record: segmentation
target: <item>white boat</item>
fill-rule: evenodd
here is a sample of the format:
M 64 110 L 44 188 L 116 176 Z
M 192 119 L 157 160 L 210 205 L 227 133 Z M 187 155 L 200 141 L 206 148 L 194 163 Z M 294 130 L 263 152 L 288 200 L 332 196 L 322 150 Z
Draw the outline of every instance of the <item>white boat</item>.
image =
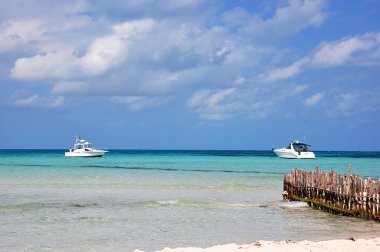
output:
M 294 141 L 289 144 L 288 147 L 284 148 L 274 148 L 273 150 L 277 156 L 281 158 L 296 159 L 314 159 L 316 158 L 314 153 L 309 149 L 310 145 L 298 141 Z
M 75 143 L 73 148 L 70 148 L 68 152 L 65 152 L 65 156 L 70 157 L 101 157 L 108 151 L 104 150 L 98 149 L 93 148 L 91 143 L 83 139 L 81 135 L 76 135 L 75 138 Z

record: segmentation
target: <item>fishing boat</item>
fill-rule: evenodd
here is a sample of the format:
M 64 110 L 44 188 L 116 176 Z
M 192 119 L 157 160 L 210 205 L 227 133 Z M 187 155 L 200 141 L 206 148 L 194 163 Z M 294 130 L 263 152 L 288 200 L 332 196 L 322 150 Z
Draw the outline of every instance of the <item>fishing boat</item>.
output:
M 91 143 L 87 141 L 80 135 L 76 135 L 75 138 L 74 148 L 70 148 L 68 152 L 65 152 L 65 156 L 70 157 L 101 157 L 108 151 L 104 150 L 98 149 L 93 148 Z
M 316 158 L 314 153 L 309 149 L 310 145 L 298 141 L 294 141 L 289 144 L 288 147 L 284 148 L 274 148 L 272 149 L 275 154 L 279 157 L 281 158 L 296 159 L 314 159 Z

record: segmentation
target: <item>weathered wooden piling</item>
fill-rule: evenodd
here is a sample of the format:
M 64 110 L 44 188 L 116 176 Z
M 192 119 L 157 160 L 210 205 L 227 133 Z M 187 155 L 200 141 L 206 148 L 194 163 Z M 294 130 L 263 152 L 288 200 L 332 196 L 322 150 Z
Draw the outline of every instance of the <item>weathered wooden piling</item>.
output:
M 290 200 L 303 201 L 308 203 L 308 205 L 314 208 L 337 214 L 349 216 L 353 216 L 380 221 L 380 179 L 374 180 L 370 177 L 365 179 L 352 173 L 352 168 L 350 164 L 349 169 L 349 175 L 337 173 L 331 169 L 328 173 L 325 171 L 320 172 L 317 165 L 315 171 L 308 172 L 301 169 L 296 169 L 289 173 L 284 175 L 284 191 L 283 195 L 284 199 Z

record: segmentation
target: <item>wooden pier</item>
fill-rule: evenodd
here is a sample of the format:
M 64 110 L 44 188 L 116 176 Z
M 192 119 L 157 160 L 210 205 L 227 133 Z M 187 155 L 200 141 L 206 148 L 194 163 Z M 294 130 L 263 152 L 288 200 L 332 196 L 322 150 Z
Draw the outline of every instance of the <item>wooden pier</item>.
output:
M 320 172 L 317 165 L 315 171 L 308 172 L 301 169 L 296 169 L 289 173 L 284 175 L 284 191 L 283 196 L 285 200 L 291 200 L 307 202 L 309 206 L 332 213 L 348 216 L 353 216 L 380 221 L 380 179 L 373 180 L 369 177 L 365 179 L 363 177 L 353 174 L 351 164 L 349 167 L 349 175 L 343 174 L 339 174 L 332 170 L 330 172 L 324 171 Z

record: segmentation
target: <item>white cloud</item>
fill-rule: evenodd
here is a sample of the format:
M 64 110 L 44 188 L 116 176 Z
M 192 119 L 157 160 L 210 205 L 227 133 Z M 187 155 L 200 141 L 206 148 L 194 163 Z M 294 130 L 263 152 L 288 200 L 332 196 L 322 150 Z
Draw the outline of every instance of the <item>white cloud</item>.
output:
M 290 78 L 300 73 L 303 66 L 307 61 L 307 59 L 302 59 L 297 61 L 291 65 L 287 67 L 281 68 L 277 68 L 269 71 L 263 78 L 264 81 L 268 82 L 272 82 L 279 81 Z
M 122 95 L 135 96 L 169 95 L 176 92 L 180 88 L 186 85 L 187 80 L 180 74 L 164 71 L 155 70 L 155 71 L 145 69 L 125 68 L 119 68 L 121 69 L 114 70 L 112 75 L 97 76 L 93 78 L 87 78 L 82 81 L 69 80 L 67 81 L 59 81 L 54 84 L 53 91 L 55 94 L 64 95 L 105 96 L 118 96 Z
M 0 53 L 9 52 L 13 54 L 18 54 L 27 52 L 28 55 L 37 51 L 46 53 L 43 48 L 51 43 L 56 43 L 59 41 L 65 40 L 62 44 L 69 42 L 80 41 L 84 38 L 84 34 L 76 33 L 79 29 L 89 28 L 93 19 L 88 15 L 84 14 L 89 7 L 85 0 L 50 1 L 48 0 L 14 0 L 1 4 L 0 13 Z M 99 23 L 94 22 L 98 29 L 100 28 Z M 86 33 L 87 37 L 92 34 Z
M 114 102 L 115 103 L 119 103 L 127 106 L 128 110 L 133 112 L 142 110 L 152 108 L 159 106 L 168 101 L 168 98 L 164 98 L 141 96 L 112 96 L 114 97 L 110 97 L 110 101 Z
M 287 83 L 285 88 L 281 85 L 285 85 L 283 84 L 278 85 L 280 86 L 273 86 L 273 89 L 278 89 L 278 91 L 276 92 L 272 90 L 270 90 L 267 92 L 273 93 L 276 98 L 276 101 L 281 102 L 290 98 L 296 97 L 300 95 L 309 88 L 309 85 L 303 84 L 298 84 L 300 83 L 295 84 Z
M 262 47 L 256 47 L 224 27 L 216 25 L 203 24 L 197 19 L 181 22 L 176 18 L 161 18 L 154 20 L 150 18 L 133 21 L 129 21 L 113 25 L 105 36 L 103 30 L 95 37 L 93 31 L 89 30 L 90 40 L 83 39 L 79 31 L 69 31 L 68 34 L 78 35 L 78 43 L 70 39 L 67 44 L 63 40 L 60 44 L 53 40 L 40 45 L 40 53 L 32 56 L 24 56 L 17 59 L 11 72 L 11 77 L 22 81 L 33 80 L 47 80 L 54 83 L 53 92 L 60 95 L 97 95 L 101 94 L 111 96 L 117 95 L 146 96 L 174 93 L 185 87 L 192 86 L 199 87 L 205 85 L 212 88 L 224 88 L 233 84 L 238 86 L 252 78 L 253 73 L 241 72 L 237 69 L 243 67 L 247 68 L 258 65 L 261 57 L 265 57 L 269 49 Z M 189 1 L 183 4 L 198 8 L 205 1 Z M 173 3 L 165 2 L 175 8 L 182 8 Z M 103 29 L 108 22 L 103 22 Z
M 193 94 L 191 98 L 187 100 L 187 106 L 192 108 L 195 107 L 201 106 L 205 101 L 208 97 L 210 93 L 210 90 L 200 90 Z
M 238 7 L 231 11 L 226 12 L 224 16 L 224 22 L 233 26 L 237 26 L 240 30 L 242 32 L 252 35 L 254 40 L 256 39 L 270 41 L 268 38 L 280 38 L 295 34 L 309 27 L 316 27 L 322 24 L 327 19 L 327 14 L 325 11 L 325 1 L 321 0 L 290 0 L 286 6 L 276 9 L 272 17 L 268 19 L 263 19 L 257 14 L 252 14 L 243 9 Z
M 0 53 L 7 51 L 18 49 L 22 48 L 25 44 L 31 43 L 39 40 L 43 37 L 44 29 L 42 24 L 37 20 L 28 20 L 26 21 L 10 21 L 4 24 L 0 25 Z
M 262 84 L 262 85 L 250 82 L 243 85 L 234 86 L 233 88 L 219 89 L 209 90 L 211 89 L 204 89 L 196 91 L 187 101 L 187 107 L 191 110 L 197 113 L 199 118 L 206 121 L 218 121 L 225 120 L 242 116 L 250 118 L 264 118 L 275 114 L 284 107 L 289 108 L 289 98 L 300 97 L 302 94 L 309 86 L 304 84 L 288 84 L 286 88 L 277 88 L 279 86 Z M 291 102 L 290 104 L 295 104 L 295 102 Z
M 74 78 L 67 82 L 58 81 L 54 88 L 55 92 L 61 94 L 69 94 L 70 90 L 76 94 L 90 95 L 97 94 L 102 89 L 104 94 L 111 95 L 128 95 L 141 96 L 166 93 L 174 93 L 186 87 L 192 86 L 199 87 L 203 86 L 223 88 L 232 84 L 241 86 L 248 78 L 252 79 L 252 73 L 247 75 L 245 70 L 241 74 L 238 68 L 255 66 L 267 51 L 258 50 L 252 47 L 251 43 L 241 41 L 224 30 L 216 28 L 202 29 L 185 25 L 156 21 L 153 29 L 149 32 L 143 34 L 144 38 L 132 39 L 125 42 L 128 44 L 127 57 L 119 67 L 115 67 L 110 71 L 94 78 L 89 78 L 89 74 L 77 77 L 82 80 L 80 85 L 70 85 Z
M 207 104 L 210 107 L 214 107 L 220 104 L 220 102 L 224 100 L 224 99 L 232 94 L 235 90 L 234 88 L 228 88 L 230 89 L 221 90 L 217 92 L 216 93 L 211 95 L 208 99 Z
M 305 100 L 305 104 L 308 106 L 313 106 L 317 105 L 323 98 L 325 96 L 321 93 L 319 92 L 309 97 Z
M 35 104 L 37 104 L 40 98 L 41 97 L 37 94 L 34 95 L 29 97 L 19 99 L 13 102 L 14 105 L 17 106 L 35 106 Z
M 347 92 L 340 94 L 334 94 L 331 98 L 331 104 L 335 104 L 327 109 L 327 115 L 334 117 L 343 115 L 344 116 L 351 116 L 364 113 L 376 111 L 380 109 L 380 99 L 379 101 L 380 93 L 380 89 L 376 88 L 369 91 L 355 90 L 352 92 Z
M 36 107 L 51 108 L 55 108 L 63 106 L 65 104 L 65 100 L 64 97 L 60 96 L 54 97 L 45 97 L 38 95 L 40 94 L 35 94 L 33 95 L 28 97 L 18 98 L 14 99 L 12 102 L 13 105 L 17 107 Z
M 114 33 L 113 35 L 96 39 L 90 46 L 85 55 L 80 60 L 81 66 L 86 74 L 87 73 L 93 75 L 101 73 L 111 68 L 121 65 L 126 60 L 129 41 L 131 39 L 141 39 L 141 36 L 150 30 L 154 25 L 154 21 L 150 19 L 145 19 L 147 20 L 132 21 L 119 24 L 113 27 Z
M 380 49 L 380 33 L 370 33 L 362 36 L 352 37 L 347 38 L 329 43 L 322 44 L 318 50 L 314 55 L 312 60 L 312 64 L 316 66 L 336 66 L 343 65 L 349 62 L 353 64 L 360 64 L 356 59 L 363 60 L 361 57 L 362 56 L 369 52 Z M 372 53 L 370 53 L 365 56 L 370 57 Z
M 236 77 L 233 82 L 234 85 L 241 85 L 245 83 L 246 83 L 247 79 L 240 75 L 239 75 L 237 76 Z
M 272 69 L 265 74 L 260 75 L 258 79 L 268 82 L 272 82 L 279 81 L 295 77 L 296 76 L 306 70 L 309 70 L 314 68 L 331 67 L 343 66 L 348 64 L 360 66 L 368 66 L 379 65 L 380 59 L 380 33 L 368 33 L 361 36 L 350 37 L 328 43 L 324 43 L 318 47 L 318 49 L 311 57 L 304 57 L 298 60 L 289 66 Z
M 188 107 L 196 110 L 199 115 L 201 119 L 206 120 L 216 121 L 220 120 L 224 120 L 235 116 L 241 108 L 241 104 L 232 98 L 234 93 L 236 90 L 233 88 L 228 88 L 230 89 L 218 90 L 216 92 L 212 92 L 209 90 L 201 90 L 193 94 L 193 96 L 189 99 L 187 103 Z
M 354 102 L 359 96 L 359 94 L 345 93 L 347 94 L 344 94 L 340 95 L 341 100 L 336 108 L 336 109 L 345 113 L 353 113 L 349 111 L 352 110 L 352 104 L 354 104 Z
M 34 80 L 55 78 L 64 79 L 71 78 L 78 75 L 78 69 L 80 66 L 79 60 L 75 58 L 70 50 L 65 50 L 61 49 L 60 51 L 56 51 L 50 52 L 44 55 L 38 55 L 28 58 L 21 58 L 17 59 L 14 66 L 11 70 L 11 77 L 16 79 L 25 80 Z
M 327 14 L 324 9 L 325 7 L 325 0 L 291 0 L 288 6 L 283 7 L 276 10 L 275 16 L 272 20 L 273 23 L 279 24 L 283 23 L 288 24 L 292 24 L 296 27 L 293 27 L 294 31 L 300 30 L 308 26 L 318 26 L 322 24 L 325 20 L 327 18 Z M 291 29 L 292 27 L 287 27 Z
M 296 85 L 295 87 L 291 85 L 290 87 L 291 89 L 286 91 L 285 95 L 286 94 L 289 98 L 290 97 L 296 96 L 300 94 L 306 90 L 307 90 L 309 86 L 307 85 L 301 84 Z
M 21 58 L 17 59 L 14 66 L 11 70 L 11 77 L 16 79 L 29 80 L 43 79 L 47 78 L 66 79 L 77 78 L 81 76 L 91 76 L 103 73 L 111 68 L 117 67 L 125 61 L 127 54 L 128 40 L 133 39 L 138 39 L 154 25 L 153 21 L 149 19 L 145 20 L 127 22 L 114 26 L 112 35 L 102 37 L 94 40 L 82 57 L 75 57 L 73 49 L 67 48 L 61 48 L 28 58 Z
M 108 37 L 100 38 L 93 42 L 87 52 L 80 60 L 80 64 L 84 71 L 90 75 L 95 75 L 103 72 L 113 67 L 118 66 L 123 63 L 126 57 L 127 51 L 127 46 L 126 42 L 121 39 L 117 36 L 110 36 Z

